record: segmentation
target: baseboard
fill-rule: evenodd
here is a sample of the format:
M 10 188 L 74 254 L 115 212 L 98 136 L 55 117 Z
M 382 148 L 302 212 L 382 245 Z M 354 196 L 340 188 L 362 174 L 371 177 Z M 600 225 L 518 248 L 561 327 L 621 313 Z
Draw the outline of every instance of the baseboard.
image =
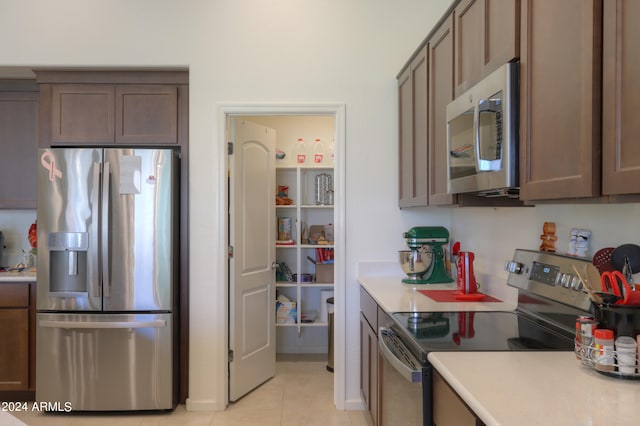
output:
M 193 412 L 202 411 L 224 411 L 226 407 L 218 407 L 219 404 L 214 400 L 194 400 L 190 398 L 187 398 L 185 406 L 187 411 L 195 411 Z
M 363 399 L 362 398 L 358 398 L 356 399 L 346 400 L 345 403 L 345 410 L 350 411 L 363 411 L 367 409 L 366 404 L 365 404 Z

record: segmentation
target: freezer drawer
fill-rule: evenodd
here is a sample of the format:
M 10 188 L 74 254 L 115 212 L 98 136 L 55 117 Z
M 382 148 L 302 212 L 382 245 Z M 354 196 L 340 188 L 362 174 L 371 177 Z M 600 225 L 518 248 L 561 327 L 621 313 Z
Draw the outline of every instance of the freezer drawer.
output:
M 73 411 L 161 410 L 175 408 L 173 381 L 172 314 L 48 314 L 38 314 L 36 400 L 40 402 L 70 404 Z

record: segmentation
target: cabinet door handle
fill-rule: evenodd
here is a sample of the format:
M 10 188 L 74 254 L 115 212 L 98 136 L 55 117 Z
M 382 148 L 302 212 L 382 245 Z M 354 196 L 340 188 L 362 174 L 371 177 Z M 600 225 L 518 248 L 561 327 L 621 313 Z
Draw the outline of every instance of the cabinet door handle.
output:
M 278 268 L 280 266 L 279 263 L 275 262 L 273 262 L 271 266 L 272 270 L 274 270 Z

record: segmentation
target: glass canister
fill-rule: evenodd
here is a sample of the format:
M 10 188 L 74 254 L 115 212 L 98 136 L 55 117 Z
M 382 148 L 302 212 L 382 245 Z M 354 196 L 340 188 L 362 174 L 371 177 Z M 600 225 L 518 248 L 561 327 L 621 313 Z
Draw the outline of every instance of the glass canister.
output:
M 328 204 L 328 191 L 333 190 L 332 183 L 332 177 L 327 173 L 321 173 L 316 175 L 314 188 L 315 192 L 315 205 L 323 205 Z

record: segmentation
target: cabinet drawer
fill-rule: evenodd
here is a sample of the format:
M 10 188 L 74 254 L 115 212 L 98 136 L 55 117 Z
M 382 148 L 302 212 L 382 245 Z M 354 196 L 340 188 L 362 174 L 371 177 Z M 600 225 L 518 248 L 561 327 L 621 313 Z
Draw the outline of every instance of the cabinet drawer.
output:
M 369 324 L 376 334 L 377 336 L 378 327 L 377 312 L 378 308 L 377 304 L 373 298 L 361 287 L 360 290 L 360 308 L 362 313 Z
M 29 307 L 29 284 L 6 284 L 0 283 L 0 308 L 11 307 Z

